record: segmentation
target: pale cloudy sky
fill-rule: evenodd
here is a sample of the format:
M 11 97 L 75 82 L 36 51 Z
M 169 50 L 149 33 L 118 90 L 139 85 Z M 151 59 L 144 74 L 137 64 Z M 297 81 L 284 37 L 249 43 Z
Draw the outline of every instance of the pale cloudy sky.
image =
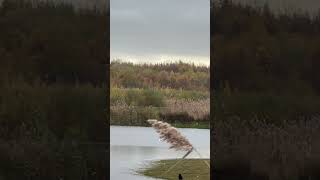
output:
M 116 59 L 118 58 L 138 63 L 166 61 L 174 61 L 179 59 L 197 64 L 203 64 L 208 65 L 210 60 L 210 0 L 110 0 L 111 18 L 110 20 L 111 28 L 110 38 L 111 42 L 111 59 Z

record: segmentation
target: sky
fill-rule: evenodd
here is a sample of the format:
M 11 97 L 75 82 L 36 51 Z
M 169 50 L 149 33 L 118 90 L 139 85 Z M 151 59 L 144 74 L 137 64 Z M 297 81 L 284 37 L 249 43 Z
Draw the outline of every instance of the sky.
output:
M 130 61 L 136 63 L 155 63 L 164 61 L 169 62 L 180 60 L 187 62 L 192 62 L 201 65 L 209 65 L 210 61 L 210 0 L 110 0 L 110 28 L 111 60 L 120 59 L 124 61 Z

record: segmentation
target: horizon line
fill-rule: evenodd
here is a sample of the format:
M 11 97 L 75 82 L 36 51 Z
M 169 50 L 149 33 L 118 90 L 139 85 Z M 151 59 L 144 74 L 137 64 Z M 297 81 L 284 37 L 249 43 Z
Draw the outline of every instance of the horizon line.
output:
M 157 60 L 150 62 L 142 61 L 138 62 L 130 60 L 127 60 L 119 58 L 113 58 L 115 59 L 110 59 L 110 63 L 113 62 L 117 61 L 121 63 L 129 63 L 137 65 L 148 65 L 165 64 L 175 64 L 180 62 L 196 66 L 200 66 L 210 67 L 210 62 L 208 63 L 199 62 L 184 60 L 183 59 L 171 60 L 163 61 L 165 60 Z

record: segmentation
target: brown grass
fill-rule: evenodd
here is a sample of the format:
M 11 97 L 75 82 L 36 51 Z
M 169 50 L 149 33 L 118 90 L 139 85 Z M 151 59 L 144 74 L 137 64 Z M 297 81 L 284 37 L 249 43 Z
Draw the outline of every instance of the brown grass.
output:
M 111 116 L 111 125 L 135 125 L 144 126 L 148 125 L 146 122 L 147 119 L 159 119 L 167 121 L 171 123 L 176 122 L 184 123 L 184 124 L 192 122 L 196 122 L 205 120 L 209 121 L 210 103 L 210 99 L 194 101 L 196 100 L 183 100 L 169 99 L 165 101 L 165 107 L 141 106 L 135 106 L 126 104 L 126 102 L 122 101 L 118 101 L 113 104 L 110 108 Z
M 203 119 L 210 113 L 210 99 L 208 98 L 209 99 L 195 101 L 193 100 L 184 100 L 172 99 L 168 99 L 166 102 L 166 106 L 168 107 L 166 111 L 168 113 L 173 113 L 171 114 L 178 113 L 185 113 L 185 112 L 191 117 L 196 120 Z
M 227 169 L 230 171 L 231 165 L 234 169 L 248 171 L 248 176 L 255 174 L 259 174 L 271 179 L 295 179 L 303 176 L 312 177 L 319 177 L 314 174 L 320 170 L 320 163 L 316 162 L 319 160 L 320 145 L 319 141 L 320 135 L 320 120 L 317 116 L 312 119 L 307 121 L 302 120 L 294 123 L 288 123 L 281 127 L 266 124 L 259 122 L 253 122 L 250 124 L 245 124 L 240 121 L 235 120 L 228 122 L 217 122 L 214 127 L 213 146 L 212 150 L 214 162 L 213 167 L 215 167 L 218 173 Z

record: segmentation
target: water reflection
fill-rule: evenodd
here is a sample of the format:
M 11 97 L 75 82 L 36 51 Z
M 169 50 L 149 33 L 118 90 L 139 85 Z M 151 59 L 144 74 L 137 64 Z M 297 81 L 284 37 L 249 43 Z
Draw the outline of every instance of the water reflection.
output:
M 159 141 L 158 135 L 152 128 L 144 127 L 126 127 L 112 126 L 110 136 L 111 145 L 110 150 L 110 170 L 111 174 L 110 179 L 113 180 L 121 179 L 140 180 L 148 180 L 152 179 L 135 174 L 135 171 L 140 168 L 146 167 L 149 163 L 155 160 L 166 159 L 181 158 L 186 152 L 177 152 L 177 151 L 168 149 L 169 145 L 163 142 Z M 209 130 L 189 129 L 180 129 L 183 135 L 185 135 L 190 141 L 205 158 L 208 158 L 210 155 L 210 143 Z M 191 153 L 189 158 L 199 158 L 196 153 Z

